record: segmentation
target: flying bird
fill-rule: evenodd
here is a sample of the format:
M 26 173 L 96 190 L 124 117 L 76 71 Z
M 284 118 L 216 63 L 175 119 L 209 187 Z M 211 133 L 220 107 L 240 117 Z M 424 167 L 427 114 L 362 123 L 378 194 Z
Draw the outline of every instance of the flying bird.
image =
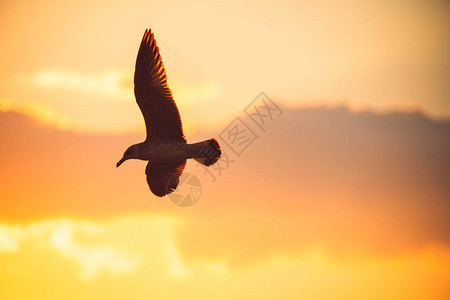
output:
M 134 90 L 136 101 L 143 115 L 145 121 L 147 136 L 145 141 L 131 146 L 125 151 L 123 156 L 117 163 L 116 167 L 120 166 L 123 162 L 129 159 L 138 159 L 148 161 L 146 169 L 147 182 L 151 191 L 158 197 L 162 197 L 174 191 L 178 187 L 180 177 L 185 167 L 187 159 L 193 159 L 206 166 L 212 165 L 221 157 L 221 149 L 216 139 L 212 138 L 198 143 L 188 144 L 183 133 L 181 117 L 167 82 L 167 78 L 165 70 L 154 35 L 150 30 L 146 30 L 139 48 L 135 67 Z

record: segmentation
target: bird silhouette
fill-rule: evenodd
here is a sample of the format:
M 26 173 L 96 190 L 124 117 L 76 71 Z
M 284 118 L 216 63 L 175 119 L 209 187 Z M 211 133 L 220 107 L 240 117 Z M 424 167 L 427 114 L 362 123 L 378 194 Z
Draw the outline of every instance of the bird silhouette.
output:
M 174 191 L 178 187 L 180 177 L 185 167 L 187 159 L 194 159 L 207 167 L 213 164 L 221 157 L 221 150 L 218 142 L 215 138 L 192 144 L 188 144 L 183 133 L 181 117 L 167 82 L 166 72 L 153 34 L 149 28 L 144 34 L 137 56 L 134 80 L 134 91 L 137 103 L 143 115 L 145 121 L 147 136 L 145 141 L 131 146 L 126 150 L 123 156 L 116 165 L 117 168 L 125 161 L 129 159 L 138 159 L 148 161 L 146 169 L 147 182 L 151 191 L 158 197 L 164 196 Z

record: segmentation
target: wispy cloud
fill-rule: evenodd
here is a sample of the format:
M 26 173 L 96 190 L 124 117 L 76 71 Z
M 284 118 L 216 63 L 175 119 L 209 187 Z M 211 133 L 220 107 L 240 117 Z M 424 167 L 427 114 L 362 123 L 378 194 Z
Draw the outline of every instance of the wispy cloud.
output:
M 18 75 L 14 84 L 23 86 L 24 94 L 7 97 L 0 97 L 0 111 L 11 111 L 28 114 L 41 122 L 62 129 L 67 129 L 82 132 L 123 133 L 144 131 L 143 121 L 134 98 L 133 86 L 133 70 L 119 69 L 104 69 L 94 72 L 84 72 L 60 69 L 42 70 L 35 73 Z M 198 108 L 217 100 L 221 92 L 221 88 L 218 82 L 211 80 L 189 82 L 177 79 L 176 75 L 168 81 L 183 118 L 183 123 L 186 133 L 195 130 L 195 125 L 203 120 L 198 120 Z M 206 112 L 201 118 L 208 119 Z M 194 118 L 198 122 L 191 122 Z
M 79 221 L 67 219 L 41 221 L 25 225 L 0 224 L 0 278 L 10 280 L 17 285 L 7 285 L 0 295 L 14 295 L 16 286 L 30 287 L 31 278 L 39 284 L 47 283 L 43 272 L 59 274 L 71 278 L 70 265 L 53 264 L 54 258 L 51 254 L 45 259 L 36 259 L 42 251 L 55 251 L 61 256 L 77 263 L 80 267 L 79 282 L 69 281 L 62 285 L 55 284 L 56 292 L 67 293 L 69 289 L 92 292 L 90 281 L 94 280 L 101 286 L 106 283 L 116 298 L 120 298 L 123 285 L 131 288 L 126 295 L 133 299 L 146 299 L 169 294 L 171 299 L 194 299 L 199 292 L 207 299 L 219 294 L 225 299 L 248 299 L 255 295 L 262 295 L 262 299 L 284 298 L 321 299 L 346 299 L 353 298 L 376 299 L 421 299 L 426 294 L 428 299 L 443 299 L 449 292 L 445 281 L 449 279 L 450 255 L 449 249 L 443 246 L 431 245 L 418 251 L 408 251 L 397 254 L 377 254 L 364 252 L 354 249 L 340 254 L 325 246 L 309 243 L 305 250 L 289 254 L 281 250 L 273 253 L 267 257 L 261 257 L 252 263 L 239 266 L 231 267 L 223 259 L 208 260 L 203 257 L 193 260 L 186 259 L 184 254 L 177 245 L 177 229 L 185 225 L 180 219 L 155 216 L 129 216 L 103 221 Z M 120 286 L 115 285 L 110 277 L 102 275 L 120 275 Z M 23 298 L 30 298 L 27 289 L 20 289 Z M 96 299 L 105 299 L 109 296 L 102 292 Z M 175 283 L 177 291 L 172 295 L 170 289 Z M 69 295 L 68 299 L 77 299 L 76 295 Z M 33 272 L 32 268 L 37 268 L 38 272 Z M 34 262 L 28 265 L 23 262 Z M 44 294 L 33 294 L 40 297 Z
M 112 246 L 104 245 L 89 246 L 83 244 L 76 240 L 75 236 L 78 232 L 90 235 L 97 235 L 101 233 L 101 226 L 87 223 L 77 223 L 66 220 L 58 223 L 52 230 L 49 237 L 49 244 L 61 254 L 78 262 L 82 266 L 80 278 L 84 280 L 89 280 L 95 278 L 102 272 L 106 272 L 114 274 L 128 273 L 134 271 L 137 266 L 138 259 L 129 254 L 121 252 Z
M 42 102 L 38 102 L 34 101 L 30 102 L 26 101 L 27 102 L 8 99 L 0 98 L 0 111 L 4 112 L 8 112 L 10 111 L 22 113 L 26 115 L 30 116 L 42 123 L 51 125 L 59 129 L 64 129 L 71 128 L 72 125 L 69 117 L 57 112 L 57 110 L 50 105 Z
M 53 250 L 63 256 L 73 260 L 79 264 L 81 268 L 79 275 L 80 280 L 91 280 L 97 277 L 103 272 L 114 274 L 119 274 L 133 272 L 137 267 L 139 263 L 139 257 L 135 255 L 121 251 L 110 245 L 100 244 L 94 245 L 86 244 L 79 240 L 79 237 L 94 236 L 101 234 L 103 229 L 101 225 L 93 223 L 63 219 L 33 223 L 27 226 L 9 226 L 5 224 L 0 224 L 0 255 L 7 253 L 18 253 L 27 244 L 32 243 L 36 243 Z
M 75 91 L 93 94 L 98 94 L 114 98 L 126 100 L 132 95 L 132 77 L 133 73 L 131 71 L 118 69 L 106 69 L 96 73 L 84 73 L 65 70 L 59 70 L 41 71 L 32 76 L 32 83 L 38 87 L 64 89 L 70 91 Z
M 69 70 L 45 70 L 38 72 L 31 77 L 31 81 L 34 86 L 41 88 L 60 89 L 85 93 L 101 95 L 107 97 L 129 101 L 133 94 L 133 70 L 117 69 L 105 69 L 97 72 L 86 73 Z M 201 82 L 191 83 L 175 78 L 169 79 L 169 85 L 175 97 L 179 99 L 183 103 L 203 103 L 214 99 L 220 94 L 220 86 L 217 81 L 210 80 Z

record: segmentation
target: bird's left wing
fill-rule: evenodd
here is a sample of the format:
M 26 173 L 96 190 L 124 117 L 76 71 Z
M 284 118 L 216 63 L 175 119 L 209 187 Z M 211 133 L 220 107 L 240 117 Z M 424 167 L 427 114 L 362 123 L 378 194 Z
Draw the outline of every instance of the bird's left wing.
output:
M 150 30 L 146 30 L 141 43 L 137 57 L 134 80 L 136 101 L 141 110 L 144 117 L 147 131 L 147 140 L 171 140 L 186 141 L 183 132 L 181 118 L 179 112 L 167 83 L 167 79 L 165 70 L 154 35 Z
M 146 168 L 147 182 L 149 186 L 151 191 L 158 197 L 162 197 L 174 191 L 177 187 L 179 183 L 179 179 L 184 169 L 186 164 L 186 160 L 180 162 L 161 163 L 155 162 L 149 162 Z

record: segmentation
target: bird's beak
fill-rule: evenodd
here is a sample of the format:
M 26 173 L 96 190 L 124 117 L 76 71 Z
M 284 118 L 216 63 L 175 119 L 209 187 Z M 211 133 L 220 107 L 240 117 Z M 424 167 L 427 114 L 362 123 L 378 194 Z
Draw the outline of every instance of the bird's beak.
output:
M 118 167 L 127 159 L 123 158 L 121 159 L 117 162 L 116 167 Z

